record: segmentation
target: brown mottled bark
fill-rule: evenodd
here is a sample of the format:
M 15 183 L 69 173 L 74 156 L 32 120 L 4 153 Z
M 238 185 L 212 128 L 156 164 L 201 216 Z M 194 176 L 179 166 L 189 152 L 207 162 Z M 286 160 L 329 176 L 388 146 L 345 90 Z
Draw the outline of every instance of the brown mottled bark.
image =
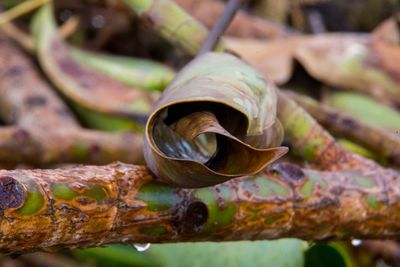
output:
M 343 136 L 372 150 L 380 154 L 380 156 L 387 157 L 395 163 L 400 165 L 400 137 L 382 129 L 367 125 L 348 115 L 344 114 L 333 108 L 313 100 L 313 99 L 306 96 L 299 95 L 292 92 L 285 92 L 285 95 L 292 98 L 300 105 L 310 113 L 314 118 L 331 132 L 335 134 Z
M 142 150 L 142 138 L 132 133 L 109 133 L 82 129 L 68 108 L 37 72 L 27 56 L 12 42 L 0 34 L 0 58 L 7 63 L 0 66 L 0 115 L 8 123 L 15 126 L 0 128 L 0 161 L 7 163 L 17 163 L 22 162 L 38 164 L 61 162 L 109 163 L 116 160 L 120 160 L 131 163 L 143 163 Z
M 296 102 L 285 95 L 279 90 L 278 93 L 278 117 L 282 123 L 285 131 L 285 136 L 292 146 L 295 152 L 302 156 L 302 158 L 311 163 L 318 169 L 332 171 L 342 167 L 342 164 L 352 163 L 362 168 L 364 163 L 363 159 L 358 159 L 355 155 L 351 154 L 338 144 L 331 134 L 324 129 L 317 121 L 300 106 Z M 356 157 L 356 160 L 352 159 Z
M 103 167 L 87 166 L 65 169 L 0 171 L 0 189 L 1 193 L 0 204 L 3 214 L 0 218 L 0 251 L 5 252 L 23 252 L 40 249 L 87 247 L 119 242 L 129 243 L 197 241 L 249 240 L 295 237 L 311 240 L 319 240 L 329 238 L 394 238 L 400 235 L 400 177 L 397 172 L 382 169 L 378 174 L 365 171 L 342 170 L 334 172 L 325 172 L 299 168 L 294 165 L 286 163 L 277 164 L 269 171 L 253 177 L 241 178 L 211 187 L 196 189 L 178 189 L 157 182 L 145 167 L 117 163 Z

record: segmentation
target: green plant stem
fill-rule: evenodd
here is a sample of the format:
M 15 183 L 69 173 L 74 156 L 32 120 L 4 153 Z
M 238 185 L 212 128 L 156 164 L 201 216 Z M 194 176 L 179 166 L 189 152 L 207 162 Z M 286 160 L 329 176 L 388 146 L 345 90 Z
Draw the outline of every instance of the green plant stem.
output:
M 380 156 L 385 158 L 387 157 L 395 163 L 400 165 L 400 135 L 398 136 L 389 132 L 384 129 L 368 125 L 351 116 L 346 115 L 335 109 L 318 102 L 307 96 L 295 94 L 294 92 L 286 92 L 285 95 L 293 99 L 311 114 L 314 118 L 331 132 L 343 136 L 376 152 Z
M 149 21 L 154 29 L 159 32 L 159 34 L 175 45 L 181 48 L 187 53 L 191 55 L 196 55 L 200 48 L 202 43 L 205 41 L 208 35 L 208 30 L 199 22 L 187 13 L 173 1 L 169 0 L 123 0 L 136 14 L 145 20 Z M 216 51 L 221 51 L 225 50 L 224 46 L 221 42 L 216 45 Z
M 285 135 L 297 153 L 301 155 L 306 160 L 314 163 L 323 169 L 328 168 L 342 161 L 344 156 L 348 154 L 325 129 L 316 122 L 316 120 L 294 101 L 280 91 L 278 93 L 278 117 L 282 123 L 285 131 Z

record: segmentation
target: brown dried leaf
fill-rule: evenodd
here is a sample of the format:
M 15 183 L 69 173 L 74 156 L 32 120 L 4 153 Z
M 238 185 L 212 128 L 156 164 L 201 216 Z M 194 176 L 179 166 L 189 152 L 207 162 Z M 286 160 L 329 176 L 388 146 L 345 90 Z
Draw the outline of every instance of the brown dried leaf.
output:
M 300 62 L 312 77 L 333 86 L 369 94 L 382 101 L 400 107 L 400 72 L 398 65 L 400 58 L 400 47 L 391 43 L 366 34 L 319 34 L 311 36 L 296 36 L 269 41 L 250 39 L 243 40 L 230 38 L 224 39 L 227 46 L 248 61 L 267 77 L 278 84 L 285 84 L 292 75 L 294 59 Z
M 394 19 L 393 17 L 386 20 L 379 25 L 378 26 L 372 33 L 373 37 L 379 40 L 383 40 L 383 41 L 397 45 L 399 45 L 400 43 L 400 30 L 395 18 Z
M 242 39 L 229 37 L 231 38 L 223 38 L 227 46 L 251 64 L 259 71 L 264 74 L 272 81 L 277 84 L 283 84 L 287 82 L 292 75 L 293 69 L 293 57 L 296 49 L 300 46 L 302 39 L 301 37 L 292 37 L 267 41 L 255 39 Z
M 148 121 L 146 128 L 145 153 L 147 164 L 154 173 L 163 180 L 172 184 L 185 187 L 200 187 L 216 184 L 237 177 L 257 173 L 268 164 L 280 157 L 288 150 L 283 147 L 275 147 L 282 142 L 283 136 L 282 126 L 276 118 L 276 95 L 274 87 L 270 84 L 266 84 L 263 78 L 248 65 L 231 55 L 218 53 L 208 53 L 192 62 L 179 73 L 177 77 L 164 92 Z
M 400 105 L 400 70 L 396 66 L 400 60 L 400 48 L 386 42 L 372 39 L 370 35 L 354 34 L 326 34 L 309 37 L 296 51 L 295 56 L 311 75 L 315 78 L 334 86 L 367 93 L 382 101 L 396 105 Z

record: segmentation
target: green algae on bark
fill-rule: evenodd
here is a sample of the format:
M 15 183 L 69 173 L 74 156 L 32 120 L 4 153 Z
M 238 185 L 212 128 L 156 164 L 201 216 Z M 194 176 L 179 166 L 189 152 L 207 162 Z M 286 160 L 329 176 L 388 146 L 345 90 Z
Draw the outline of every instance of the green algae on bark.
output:
M 139 16 L 150 23 L 149 24 L 165 38 L 173 44 L 183 49 L 187 53 L 194 56 L 200 48 L 201 45 L 205 40 L 208 34 L 208 30 L 199 22 L 184 11 L 181 7 L 171 0 L 122 0 Z M 216 51 L 220 51 L 224 50 L 224 46 L 221 41 L 216 47 Z
M 278 116 L 284 128 L 286 137 L 295 149 L 296 153 L 300 154 L 303 158 L 320 166 L 322 169 L 340 161 L 346 152 L 341 146 L 337 144 L 336 140 L 316 122 L 317 121 L 293 100 L 281 92 L 278 92 Z
M 0 190 L 6 196 L 21 191 L 11 206 L 6 198 L 0 198 L 0 204 L 3 214 L 0 218 L 0 252 L 26 252 L 39 249 L 89 247 L 110 243 L 158 243 L 188 241 L 214 241 L 276 239 L 286 237 L 295 237 L 311 240 L 319 240 L 329 238 L 395 238 L 400 236 L 399 215 L 400 204 L 399 176 L 397 172 L 370 164 L 371 168 L 360 171 L 338 170 L 334 172 L 303 169 L 288 163 L 275 164 L 271 169 L 253 177 L 244 177 L 211 187 L 195 189 L 184 189 L 160 184 L 145 167 L 116 163 L 106 166 L 85 166 L 48 170 L 26 170 L 0 171 Z M 28 206 L 34 207 L 21 214 L 21 207 Z M 30 198 L 30 194 L 40 194 L 38 198 Z M 168 205 L 160 207 L 168 198 Z
M 155 106 L 146 126 L 145 153 L 146 161 L 151 170 L 164 181 L 176 185 L 186 187 L 198 187 L 212 185 L 237 177 L 254 174 L 260 171 L 268 164 L 282 156 L 288 150 L 283 147 L 276 147 L 281 144 L 283 137 L 282 127 L 276 116 L 276 107 L 277 101 L 275 87 L 264 80 L 262 76 L 245 63 L 232 55 L 228 54 L 212 52 L 197 58 L 182 70 L 164 92 L 162 96 Z
M 353 96 L 358 102 L 347 102 L 341 101 L 341 104 L 355 112 L 343 112 L 342 109 L 336 109 L 318 102 L 311 98 L 304 95 L 300 95 L 289 91 L 284 94 L 293 99 L 310 113 L 314 118 L 331 132 L 337 135 L 346 137 L 355 142 L 360 144 L 373 151 L 382 159 L 388 159 L 397 164 L 400 164 L 400 137 L 389 130 L 385 129 L 383 125 L 395 125 L 396 121 L 388 118 L 396 118 L 396 112 L 385 106 L 380 106 L 376 104 L 372 100 L 366 99 L 364 97 L 351 94 L 349 96 Z M 359 113 L 361 107 L 367 114 L 376 112 L 383 116 L 380 123 L 374 123 L 377 117 L 373 115 L 369 117 L 367 115 Z M 365 102 L 371 105 L 357 105 Z M 342 99 L 339 94 L 338 100 Z M 388 119 L 383 115 L 387 114 Z M 344 97 L 348 95 L 345 92 Z M 354 99 L 352 97 L 348 100 Z
M 326 171 L 351 171 L 355 173 L 363 173 L 365 172 L 379 176 L 384 169 L 375 162 L 347 150 L 338 144 L 334 138 L 309 114 L 285 93 L 280 91 L 279 94 L 278 116 L 283 125 L 287 139 L 297 153 L 310 163 L 315 169 Z

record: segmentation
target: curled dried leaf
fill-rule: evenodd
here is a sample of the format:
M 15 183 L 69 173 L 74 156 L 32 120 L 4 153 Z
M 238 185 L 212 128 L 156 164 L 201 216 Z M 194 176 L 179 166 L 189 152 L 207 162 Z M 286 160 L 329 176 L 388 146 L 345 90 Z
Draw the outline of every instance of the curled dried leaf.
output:
M 268 164 L 282 156 L 288 149 L 284 147 L 275 147 L 281 144 L 283 137 L 283 130 L 280 122 L 276 119 L 277 99 L 274 87 L 266 83 L 262 76 L 245 63 L 232 55 L 220 53 L 207 53 L 186 66 L 164 92 L 149 119 L 146 126 L 145 153 L 147 164 L 154 173 L 163 180 L 169 183 L 184 187 L 199 187 L 217 184 L 236 177 L 254 174 L 258 172 Z
M 137 90 L 124 85 L 118 81 L 108 77 L 85 66 L 80 63 L 73 58 L 69 47 L 62 39 L 58 33 L 52 11 L 52 6 L 49 4 L 42 7 L 36 15 L 33 21 L 33 32 L 35 36 L 37 55 L 42 68 L 49 78 L 57 87 L 60 91 L 73 101 L 85 107 L 101 113 L 136 119 L 144 121 L 151 109 L 153 99 L 151 95 L 141 90 Z

